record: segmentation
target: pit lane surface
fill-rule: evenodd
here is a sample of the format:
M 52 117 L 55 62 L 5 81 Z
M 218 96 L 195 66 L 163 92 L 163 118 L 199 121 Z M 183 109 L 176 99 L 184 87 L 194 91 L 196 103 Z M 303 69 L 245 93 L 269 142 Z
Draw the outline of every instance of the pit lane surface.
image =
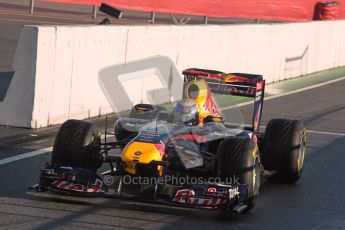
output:
M 251 212 L 236 216 L 221 215 L 217 212 L 180 208 L 114 199 L 96 198 L 83 198 L 56 196 L 49 196 L 38 197 L 28 193 L 28 187 L 37 182 L 40 167 L 50 159 L 50 152 L 40 155 L 5 164 L 0 166 L 0 180 L 1 184 L 0 195 L 0 228 L 35 229 L 51 229 L 65 227 L 77 229 L 108 229 L 119 228 L 142 229 L 162 228 L 167 229 L 243 229 L 343 229 L 345 225 L 344 215 L 345 197 L 344 167 L 345 163 L 345 136 L 336 134 L 308 133 L 308 151 L 306 157 L 303 175 L 300 181 L 294 185 L 267 183 L 262 184 L 260 197 L 257 205 Z M 270 119 L 275 117 L 298 118 L 302 119 L 308 130 L 345 134 L 345 80 L 338 82 L 298 93 L 266 101 L 263 114 L 263 126 Z M 7 143 L 2 142 L 0 149 L 0 160 L 26 152 L 51 146 L 57 127 L 36 131 L 27 130 L 21 135 L 17 135 L 15 139 L 6 139 Z M 251 106 L 245 106 L 240 109 L 244 112 L 246 124 L 251 122 Z

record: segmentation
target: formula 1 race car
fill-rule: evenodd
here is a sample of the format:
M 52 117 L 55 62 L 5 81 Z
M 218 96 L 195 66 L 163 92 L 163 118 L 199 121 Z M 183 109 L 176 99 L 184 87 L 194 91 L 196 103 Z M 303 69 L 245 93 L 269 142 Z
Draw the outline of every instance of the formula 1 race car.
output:
M 299 120 L 276 119 L 270 120 L 264 133 L 259 132 L 264 96 L 265 82 L 261 75 L 237 73 L 228 74 L 217 71 L 198 69 L 188 69 L 183 71 L 184 83 L 182 99 L 172 105 L 139 104 L 134 106 L 128 117 L 119 118 L 114 125 L 115 141 L 102 141 L 100 133 L 94 124 L 78 120 L 69 120 L 62 124 L 56 137 L 52 154 L 51 162 L 41 169 L 39 183 L 31 188 L 39 192 L 49 191 L 62 194 L 109 196 L 114 197 L 126 197 L 161 202 L 188 207 L 223 210 L 236 213 L 251 210 L 255 205 L 259 196 L 260 181 L 264 171 L 269 171 L 271 176 L 280 182 L 295 183 L 301 176 L 306 148 L 306 130 Z M 249 97 L 254 98 L 253 117 L 252 126 L 241 126 L 227 123 L 223 115 L 227 111 L 221 111 L 214 99 L 214 94 Z M 107 164 L 111 169 L 101 174 L 96 173 Z

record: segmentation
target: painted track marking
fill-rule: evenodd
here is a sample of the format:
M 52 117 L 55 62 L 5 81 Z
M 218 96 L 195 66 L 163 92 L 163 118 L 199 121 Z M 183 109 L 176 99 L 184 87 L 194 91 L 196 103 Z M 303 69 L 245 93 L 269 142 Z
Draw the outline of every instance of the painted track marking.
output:
M 52 151 L 52 147 L 48 147 L 48 148 L 38 150 L 29 152 L 22 154 L 17 155 L 7 158 L 0 160 L 0 165 L 8 164 L 9 163 L 20 160 L 28 158 L 39 155 L 50 152 Z
M 46 148 L 29 152 L 17 155 L 3 159 L 0 160 L 0 166 L 20 160 L 32 157 L 43 154 L 48 153 L 52 151 L 53 147 L 49 147 L 47 148 Z M 308 133 L 311 133 L 325 135 L 340 136 L 344 137 L 345 135 L 345 133 L 329 132 L 318 131 L 312 130 L 307 130 Z M 265 126 L 261 126 L 259 127 L 265 128 Z M 103 138 L 105 136 L 102 136 L 102 140 Z
M 33 151 L 21 154 L 6 158 L 0 160 L 0 165 L 8 164 L 9 163 L 20 160 L 32 157 L 43 154 L 47 153 L 52 152 L 53 148 L 52 146 L 50 147 Z M 112 135 L 108 134 L 107 137 L 112 137 L 115 135 Z M 103 135 L 102 134 L 101 139 L 104 139 L 105 135 Z
M 306 87 L 288 92 L 277 95 L 276 95 L 265 97 L 264 102 L 269 100 L 285 96 L 301 92 L 305 91 L 319 87 L 334 83 L 340 81 L 345 80 L 345 76 L 329 81 Z M 248 105 L 253 104 L 253 102 L 251 99 L 250 101 L 242 103 L 224 107 L 220 109 L 225 110 L 240 107 Z
M 312 130 L 307 130 L 308 134 L 309 133 L 321 134 L 326 135 L 341 136 L 345 136 L 345 133 L 331 132 L 316 131 Z

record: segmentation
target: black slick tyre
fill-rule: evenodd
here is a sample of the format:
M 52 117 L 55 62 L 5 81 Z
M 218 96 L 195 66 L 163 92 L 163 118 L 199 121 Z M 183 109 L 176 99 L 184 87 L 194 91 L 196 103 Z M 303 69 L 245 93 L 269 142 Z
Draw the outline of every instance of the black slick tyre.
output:
M 257 201 L 259 193 L 260 183 L 260 160 L 257 144 L 250 139 L 246 138 L 226 137 L 219 145 L 217 155 L 217 175 L 224 181 L 229 183 L 232 179 L 232 183 L 237 177 L 240 184 L 246 184 L 248 189 L 247 209 L 245 210 L 247 211 L 253 208 Z
M 94 124 L 85 121 L 75 120 L 69 120 L 64 122 L 60 128 L 56 137 L 53 148 L 52 156 L 51 160 L 52 164 L 63 165 L 93 170 L 97 170 L 101 166 L 103 159 L 100 153 L 100 134 L 97 128 Z
M 265 169 L 278 171 L 275 177 L 279 182 L 293 183 L 297 182 L 302 175 L 304 159 L 306 151 L 306 132 L 302 123 L 298 120 L 278 119 L 271 119 L 266 127 L 265 136 L 264 147 L 263 162 Z

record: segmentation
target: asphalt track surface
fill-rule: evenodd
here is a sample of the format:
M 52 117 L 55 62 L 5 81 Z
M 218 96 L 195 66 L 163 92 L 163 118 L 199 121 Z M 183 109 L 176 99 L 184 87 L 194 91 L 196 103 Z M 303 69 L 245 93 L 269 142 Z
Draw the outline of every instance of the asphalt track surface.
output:
M 91 229 L 112 229 L 116 228 L 147 229 L 161 228 L 170 229 L 343 229 L 345 225 L 344 212 L 345 208 L 345 183 L 344 178 L 345 152 L 345 80 L 266 101 L 264 106 L 262 126 L 271 118 L 282 117 L 302 120 L 308 130 L 318 131 L 313 133 L 308 133 L 307 153 L 302 178 L 297 184 L 291 185 L 272 183 L 262 183 L 258 204 L 251 212 L 235 216 L 223 215 L 217 212 L 182 208 L 116 199 L 67 197 L 47 194 L 42 196 L 36 196 L 28 192 L 28 187 L 36 183 L 40 167 L 50 160 L 50 152 L 40 155 L 0 165 L 0 229 L 52 229 L 56 228 Z M 52 146 L 57 127 L 53 127 L 36 131 L 17 129 L 14 136 L 0 138 L 0 160 L 27 152 Z M 244 114 L 245 122 L 250 123 L 251 113 L 251 106 L 245 106 L 240 108 Z M 101 119 L 94 119 L 95 122 L 101 124 Z

